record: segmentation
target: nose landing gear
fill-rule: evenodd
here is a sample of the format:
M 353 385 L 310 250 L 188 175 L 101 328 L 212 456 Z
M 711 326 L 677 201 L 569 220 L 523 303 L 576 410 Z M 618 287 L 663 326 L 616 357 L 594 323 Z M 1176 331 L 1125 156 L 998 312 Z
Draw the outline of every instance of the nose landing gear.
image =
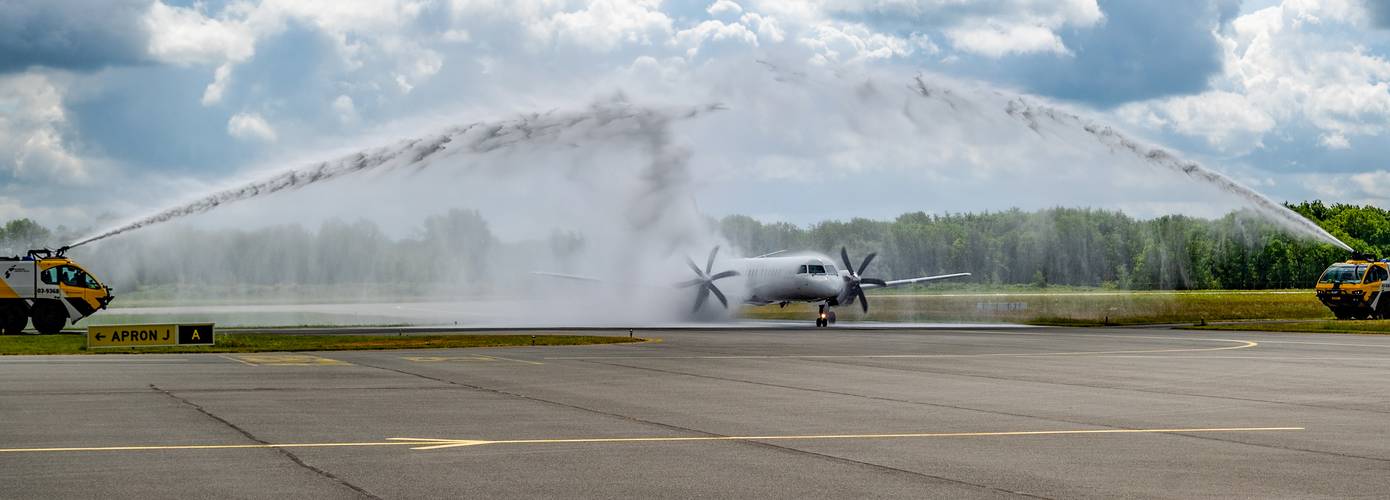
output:
M 819 311 L 816 320 L 816 327 L 827 327 L 836 323 L 836 313 L 824 304 L 819 306 Z

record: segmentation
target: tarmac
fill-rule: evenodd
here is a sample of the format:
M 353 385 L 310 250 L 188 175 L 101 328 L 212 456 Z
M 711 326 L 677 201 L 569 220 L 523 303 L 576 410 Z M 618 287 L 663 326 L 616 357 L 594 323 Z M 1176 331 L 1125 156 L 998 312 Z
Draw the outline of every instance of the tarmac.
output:
M 730 497 L 1090 498 L 1387 497 L 1390 476 L 1390 336 L 1200 332 L 1160 329 L 942 328 L 758 328 L 641 330 L 653 342 L 601 346 L 302 353 L 38 356 L 0 356 L 0 498 L 341 497 L 345 498 Z

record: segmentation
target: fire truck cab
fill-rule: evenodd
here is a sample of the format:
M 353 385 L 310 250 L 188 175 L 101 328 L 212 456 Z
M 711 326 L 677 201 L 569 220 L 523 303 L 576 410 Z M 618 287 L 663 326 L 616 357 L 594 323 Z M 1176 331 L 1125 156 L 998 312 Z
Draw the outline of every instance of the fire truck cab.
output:
M 1390 317 L 1390 298 L 1384 297 L 1386 291 L 1390 291 L 1390 263 L 1385 260 L 1375 260 L 1362 256 L 1354 256 L 1350 260 L 1333 264 L 1323 272 L 1315 286 L 1317 298 L 1334 313 L 1337 319 L 1377 319 Z
M 33 249 L 24 257 L 0 257 L 0 333 L 8 335 L 19 334 L 31 319 L 35 330 L 42 334 L 56 334 L 70 322 L 75 323 L 101 309 L 105 309 L 113 298 L 112 290 L 72 260 L 63 255 L 66 248 L 55 251 Z

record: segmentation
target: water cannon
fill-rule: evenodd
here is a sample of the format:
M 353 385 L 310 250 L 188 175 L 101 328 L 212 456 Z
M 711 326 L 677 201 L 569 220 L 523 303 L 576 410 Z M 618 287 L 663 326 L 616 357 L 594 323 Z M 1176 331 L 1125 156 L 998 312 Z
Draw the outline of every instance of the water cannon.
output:
M 28 260 L 40 260 L 52 258 L 63 258 L 65 254 L 70 248 L 69 246 L 64 246 L 55 250 L 51 250 L 47 248 L 39 249 L 33 249 L 28 251 L 27 256 Z
M 1371 262 L 1379 260 L 1375 255 L 1368 253 L 1364 253 L 1356 251 L 1352 251 L 1349 260 L 1371 261 Z

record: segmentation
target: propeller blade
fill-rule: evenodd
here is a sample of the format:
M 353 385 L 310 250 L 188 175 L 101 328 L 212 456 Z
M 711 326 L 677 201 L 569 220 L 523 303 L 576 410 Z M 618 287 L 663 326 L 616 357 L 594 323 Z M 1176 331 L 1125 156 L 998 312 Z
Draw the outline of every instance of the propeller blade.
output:
M 867 298 L 862 290 L 863 289 L 856 289 L 858 298 L 862 309 L 864 313 L 867 313 L 869 309 Z
M 712 248 L 712 249 L 708 256 L 707 263 L 704 273 L 709 274 L 712 270 L 712 266 L 720 247 L 717 245 Z
M 737 276 L 741 274 L 736 271 L 732 270 L 727 270 L 708 277 L 709 281 L 719 280 L 720 279 L 730 277 Z
M 694 306 L 692 310 L 692 314 L 699 311 L 706 301 L 709 295 L 709 291 L 710 287 L 706 286 L 707 287 L 701 287 L 698 293 Z
M 842 246 L 840 254 L 841 254 L 842 260 L 845 267 L 849 272 L 852 275 L 856 274 L 848 255 L 846 248 Z
M 728 302 L 726 298 L 718 288 L 712 284 L 707 286 L 707 288 L 710 292 L 712 292 L 726 310 L 728 307 Z
M 862 262 L 858 269 L 856 274 L 863 274 L 869 263 L 873 261 L 876 256 L 876 252 L 867 255 Z
M 677 288 L 687 288 L 701 284 L 707 280 L 700 278 L 694 279 L 677 283 L 674 286 Z
M 695 264 L 693 260 L 686 256 L 685 260 L 687 264 L 699 277 L 703 279 L 706 275 L 706 273 L 702 272 L 699 267 Z
M 876 278 L 861 278 L 861 283 L 878 285 L 879 286 L 884 287 L 888 286 L 884 280 Z

